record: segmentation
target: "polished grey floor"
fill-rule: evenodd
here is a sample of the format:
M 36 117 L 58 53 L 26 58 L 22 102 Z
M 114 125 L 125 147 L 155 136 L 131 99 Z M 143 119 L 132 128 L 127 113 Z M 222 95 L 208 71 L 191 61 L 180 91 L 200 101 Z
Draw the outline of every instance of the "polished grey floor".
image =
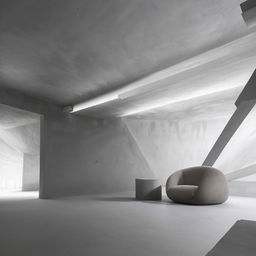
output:
M 79 256 L 84 255 L 137 256 L 201 256 L 205 255 L 238 219 L 256 220 L 256 198 L 231 197 L 226 204 L 213 206 L 194 206 L 174 204 L 165 198 L 159 202 L 134 201 L 129 193 L 124 195 L 92 196 L 82 196 L 52 200 L 39 200 L 34 193 L 18 193 L 7 196 L 0 196 L 0 256 Z

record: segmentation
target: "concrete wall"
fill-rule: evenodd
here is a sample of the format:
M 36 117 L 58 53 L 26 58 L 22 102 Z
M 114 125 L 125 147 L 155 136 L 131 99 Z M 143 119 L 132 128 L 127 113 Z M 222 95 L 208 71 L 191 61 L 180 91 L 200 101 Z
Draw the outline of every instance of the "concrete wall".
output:
M 21 190 L 22 182 L 22 178 L 23 158 L 23 154 L 20 152 L 11 147 L 2 140 L 0 138 L 0 192 L 3 191 L 14 191 Z
M 166 180 L 170 174 L 177 170 L 188 167 L 203 164 L 204 159 L 227 122 L 228 118 L 221 118 L 213 120 L 188 120 L 190 121 L 180 120 L 173 121 L 169 120 L 141 120 L 128 118 L 124 120 L 129 130 L 135 139 L 151 168 L 153 170 L 159 175 L 163 184 L 167 181 Z
M 38 155 L 24 154 L 23 163 L 23 167 L 22 186 L 22 191 L 38 191 L 39 189 L 39 183 L 40 163 L 40 156 Z
M 232 195 L 239 196 L 252 197 L 256 197 L 256 182 L 254 181 L 235 181 L 231 181 L 230 183 L 229 181 L 229 186 L 230 194 Z
M 184 168 L 192 166 L 201 165 L 216 140 L 230 117 L 221 117 L 223 118 L 195 120 L 191 119 L 187 121 L 183 119 L 174 121 L 162 120 L 141 120 L 129 118 L 125 119 L 124 121 L 133 136 L 151 168 L 159 175 L 163 184 L 165 183 L 168 176 L 175 171 Z M 256 139 L 256 109 L 255 107 L 239 128 L 225 148 L 214 166 L 226 174 L 229 181 L 230 191 L 232 195 L 256 196 L 256 189 L 255 185 L 256 177 L 256 153 L 255 149 Z
M 134 190 L 134 179 L 137 177 L 154 177 L 154 175 L 127 129 L 120 120 L 92 120 L 79 117 L 72 115 L 50 115 L 44 117 L 44 133 L 42 138 L 44 151 L 41 156 L 41 160 L 43 167 L 41 190 L 41 197 L 51 197 L 87 193 L 110 193 L 112 192 Z

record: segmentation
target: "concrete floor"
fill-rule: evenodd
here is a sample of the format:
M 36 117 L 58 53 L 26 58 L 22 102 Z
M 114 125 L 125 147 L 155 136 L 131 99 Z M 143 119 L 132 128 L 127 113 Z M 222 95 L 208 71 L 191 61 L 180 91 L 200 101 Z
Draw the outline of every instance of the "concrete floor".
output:
M 7 256 L 77 256 L 86 255 L 133 256 L 168 256 L 204 256 L 238 219 L 256 220 L 256 198 L 231 197 L 226 204 L 215 206 L 192 206 L 175 204 L 165 198 L 160 202 L 149 202 L 134 201 L 129 194 L 124 195 L 94 196 L 82 196 L 52 200 L 38 200 L 36 193 L 20 193 L 0 195 L 0 226 L 1 230 L 0 241 L 0 256 Z

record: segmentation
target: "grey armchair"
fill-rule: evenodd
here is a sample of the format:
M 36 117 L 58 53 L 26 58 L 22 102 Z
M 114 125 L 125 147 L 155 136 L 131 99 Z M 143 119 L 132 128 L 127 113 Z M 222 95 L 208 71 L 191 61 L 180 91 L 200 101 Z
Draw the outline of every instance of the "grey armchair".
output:
M 196 167 L 193 167 L 180 170 L 172 174 L 168 179 L 166 185 L 166 193 L 168 197 L 172 200 L 176 202 L 201 205 L 220 204 L 226 201 L 229 195 L 227 182 L 224 174 L 215 168 L 206 166 L 200 166 Z

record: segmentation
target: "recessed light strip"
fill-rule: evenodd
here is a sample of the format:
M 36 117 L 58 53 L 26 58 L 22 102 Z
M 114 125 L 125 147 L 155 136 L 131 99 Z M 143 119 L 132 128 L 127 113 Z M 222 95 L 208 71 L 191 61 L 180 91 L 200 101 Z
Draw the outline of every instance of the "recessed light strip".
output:
M 119 99 L 118 98 L 118 94 L 114 93 L 110 93 L 103 95 L 92 99 L 84 102 L 79 103 L 74 105 L 71 111 L 68 111 L 72 113 L 75 112 L 85 109 L 95 106 L 103 104 L 111 101 Z

